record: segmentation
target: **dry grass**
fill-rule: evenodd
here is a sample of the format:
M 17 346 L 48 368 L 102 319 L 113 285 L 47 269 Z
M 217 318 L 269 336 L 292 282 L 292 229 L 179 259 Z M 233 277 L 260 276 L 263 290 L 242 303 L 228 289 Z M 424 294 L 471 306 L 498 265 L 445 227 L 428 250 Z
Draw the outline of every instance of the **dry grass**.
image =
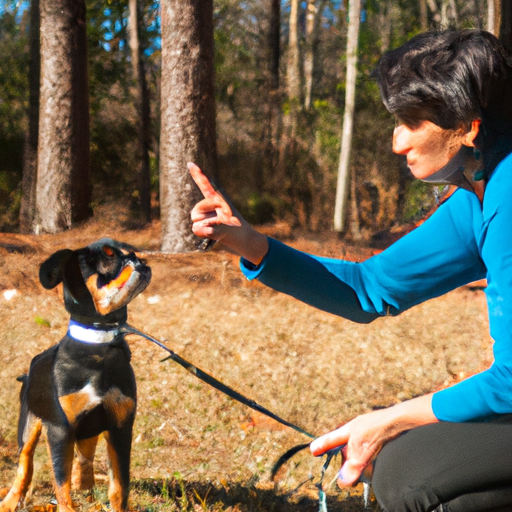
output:
M 490 362 L 490 348 L 483 292 L 465 288 L 420 306 L 396 318 L 382 319 L 363 327 L 319 311 L 242 278 L 234 256 L 221 250 L 205 254 L 178 255 L 149 261 L 154 273 L 152 285 L 131 304 L 129 322 L 165 342 L 177 353 L 279 415 L 318 435 L 361 412 L 400 401 L 445 385 L 464 374 L 478 371 Z M 270 467 L 287 448 L 305 441 L 304 437 L 259 415 L 208 387 L 171 361 L 161 362 L 166 352 L 132 335 L 129 339 L 138 383 L 139 402 L 133 443 L 131 504 L 134 510 L 160 510 L 225 512 L 318 511 L 317 490 L 311 482 L 291 492 L 311 474 L 317 477 L 322 462 L 302 452 L 285 468 L 276 487 L 269 480 Z M 0 379 L 0 487 L 11 484 L 16 466 L 16 430 L 19 384 L 15 378 L 27 370 L 31 357 L 58 341 L 66 331 L 67 317 L 57 293 L 45 291 L 37 282 L 38 264 L 57 248 L 82 246 L 102 236 L 110 236 L 153 251 L 159 247 L 159 223 L 143 229 L 130 229 L 127 215 L 110 216 L 106 206 L 97 213 L 96 220 L 65 234 L 35 238 L 0 234 L 0 356 L 2 363 Z M 29 506 L 31 510 L 48 503 L 52 496 L 51 477 L 44 443 L 37 450 L 35 484 Z M 101 510 L 106 504 L 107 468 L 102 444 L 97 457 L 98 488 L 92 494 L 76 496 L 83 509 Z M 328 492 L 329 511 L 363 511 L 360 487 L 342 493 L 333 486 Z M 298 237 L 287 241 L 299 248 L 326 255 L 347 253 L 334 238 Z M 285 226 L 271 228 L 281 240 L 290 236 Z M 4 299 L 3 290 L 18 290 L 11 300 Z M 335 468 L 331 468 L 327 480 L 334 478 Z

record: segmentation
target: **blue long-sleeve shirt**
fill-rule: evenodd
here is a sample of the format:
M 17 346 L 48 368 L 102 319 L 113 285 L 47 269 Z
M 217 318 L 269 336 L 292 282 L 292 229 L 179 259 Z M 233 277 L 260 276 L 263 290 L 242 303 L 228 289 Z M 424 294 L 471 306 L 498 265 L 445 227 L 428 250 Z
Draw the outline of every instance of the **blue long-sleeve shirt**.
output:
M 494 362 L 489 369 L 451 387 L 434 393 L 432 403 L 434 413 L 440 421 L 471 421 L 499 414 L 512 413 L 512 154 L 498 165 L 487 184 L 482 205 L 474 193 L 459 189 L 425 222 L 384 251 L 362 263 L 319 257 L 298 251 L 275 240 L 269 238 L 269 251 L 261 264 L 256 267 L 246 260 L 241 260 L 241 269 L 248 279 L 258 278 L 262 283 L 318 308 L 360 323 L 367 323 L 382 315 L 395 315 L 415 305 L 476 280 L 486 278 L 488 283 L 486 290 L 491 334 L 494 341 Z

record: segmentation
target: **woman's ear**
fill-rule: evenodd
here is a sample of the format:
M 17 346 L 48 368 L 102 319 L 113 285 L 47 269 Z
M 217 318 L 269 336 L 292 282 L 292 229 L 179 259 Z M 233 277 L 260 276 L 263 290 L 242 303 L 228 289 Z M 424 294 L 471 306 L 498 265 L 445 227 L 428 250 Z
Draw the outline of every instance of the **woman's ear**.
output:
M 464 135 L 463 141 L 463 145 L 470 147 L 475 147 L 475 140 L 479 133 L 481 122 L 480 118 L 472 121 L 470 130 Z

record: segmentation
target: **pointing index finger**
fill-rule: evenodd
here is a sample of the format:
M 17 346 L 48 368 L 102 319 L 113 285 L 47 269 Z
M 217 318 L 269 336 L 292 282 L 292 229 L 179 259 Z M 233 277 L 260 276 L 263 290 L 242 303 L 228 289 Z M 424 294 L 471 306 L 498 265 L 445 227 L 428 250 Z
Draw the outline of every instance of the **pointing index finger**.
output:
M 188 162 L 187 167 L 191 176 L 201 191 L 205 198 L 214 197 L 217 193 L 213 187 L 208 179 L 197 165 L 191 162 Z

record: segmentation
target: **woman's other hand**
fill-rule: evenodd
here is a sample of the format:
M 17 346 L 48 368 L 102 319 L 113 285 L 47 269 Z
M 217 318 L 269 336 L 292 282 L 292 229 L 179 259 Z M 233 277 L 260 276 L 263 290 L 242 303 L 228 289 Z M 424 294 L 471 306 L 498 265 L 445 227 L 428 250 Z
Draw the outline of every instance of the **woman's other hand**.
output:
M 438 421 L 432 410 L 431 403 L 431 395 L 426 395 L 396 405 L 388 408 L 375 411 L 359 416 L 338 428 L 314 440 L 311 444 L 310 448 L 313 455 L 318 456 L 334 448 L 346 445 L 343 449 L 343 463 L 339 474 L 338 483 L 340 487 L 352 486 L 360 479 L 362 474 L 367 478 L 371 477 L 373 462 L 384 445 L 405 431 L 419 426 Z

